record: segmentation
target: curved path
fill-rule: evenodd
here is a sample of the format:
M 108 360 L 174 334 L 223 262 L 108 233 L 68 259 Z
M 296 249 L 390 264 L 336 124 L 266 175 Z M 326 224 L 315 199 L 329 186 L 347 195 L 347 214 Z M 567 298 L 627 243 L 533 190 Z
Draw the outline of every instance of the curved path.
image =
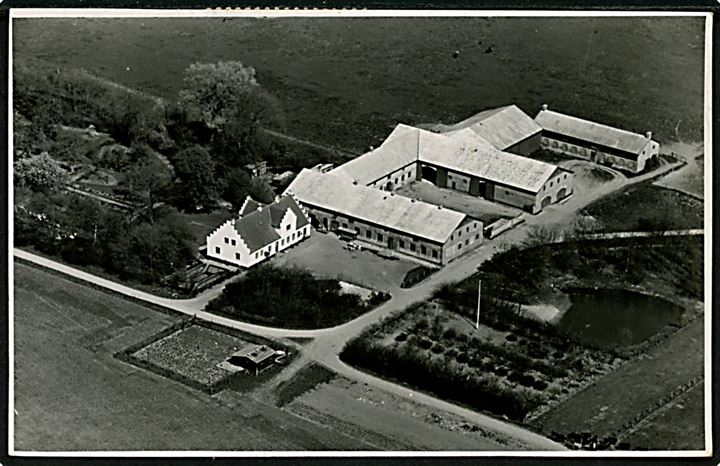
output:
M 629 180 L 619 174 L 611 181 L 595 190 L 574 195 L 566 202 L 548 207 L 542 213 L 532 216 L 527 215 L 525 223 L 465 254 L 444 267 L 417 286 L 409 289 L 394 289 L 390 300 L 375 309 L 348 322 L 331 328 L 312 330 L 297 330 L 268 327 L 241 322 L 206 312 L 202 310 L 209 301 L 219 295 L 227 282 L 221 283 L 193 299 L 168 299 L 149 294 L 18 249 L 14 249 L 15 256 L 142 301 L 158 305 L 214 323 L 270 337 L 306 337 L 314 339 L 304 350 L 306 359 L 318 361 L 342 376 L 365 383 L 408 399 L 462 416 L 469 420 L 526 445 L 528 450 L 563 450 L 563 446 L 522 427 L 466 409 L 445 401 L 368 374 L 346 364 L 339 359 L 339 354 L 347 341 L 375 322 L 416 302 L 427 300 L 437 286 L 443 283 L 459 281 L 473 274 L 481 263 L 488 259 L 505 244 L 520 244 L 530 229 L 536 226 L 545 225 L 564 227 L 572 225 L 578 212 L 592 202 L 625 186 L 647 180 L 673 169 L 676 165 L 666 165 L 653 172 Z

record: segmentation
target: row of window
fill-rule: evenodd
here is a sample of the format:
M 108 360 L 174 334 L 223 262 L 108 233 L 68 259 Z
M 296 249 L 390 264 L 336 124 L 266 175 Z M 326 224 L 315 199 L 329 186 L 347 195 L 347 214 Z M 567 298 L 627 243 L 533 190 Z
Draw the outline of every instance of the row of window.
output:
M 468 225 L 465 229 L 466 234 L 467 233 L 470 232 L 471 227 L 468 223 Z M 461 228 L 460 230 L 457 231 L 458 237 L 461 237 L 463 232 Z M 473 222 L 472 224 L 472 228 L 475 229 L 477 228 L 477 222 Z M 451 242 L 454 238 L 455 234 L 453 233 L 450 238 Z
M 302 237 L 305 233 L 304 231 L 297 231 L 292 234 L 284 238 L 279 241 L 279 245 L 282 246 Z M 264 252 L 260 251 L 257 252 L 252 256 L 256 259 L 260 258 L 261 255 L 268 256 L 271 251 L 269 250 Z M 236 240 L 225 237 L 224 240 L 225 244 L 236 245 Z M 215 253 L 219 255 L 221 254 L 221 247 L 216 245 L 215 249 Z M 239 252 L 235 252 L 235 259 L 240 260 L 241 256 Z M 271 250 L 274 251 L 278 245 L 276 244 L 271 245 Z
M 469 238 L 464 241 L 464 243 L 459 241 L 457 249 L 459 250 L 462 249 L 463 246 L 468 246 L 470 241 L 470 238 Z M 480 239 L 480 235 L 478 234 L 476 234 L 474 240 L 475 241 L 479 240 Z
M 403 239 L 398 239 L 398 247 L 401 249 L 407 249 L 412 252 L 419 251 L 415 243 L 411 241 L 407 241 Z M 376 235 L 376 241 L 381 242 L 385 242 L 385 234 L 378 232 Z M 421 244 L 419 248 L 420 253 L 424 255 L 428 255 L 428 249 L 425 245 Z M 365 237 L 368 239 L 373 239 L 372 230 L 366 228 L 365 233 Z M 436 258 L 438 257 L 438 251 L 433 249 L 429 249 L 431 257 Z M 361 229 L 356 227 L 355 231 L 359 234 L 363 233 Z M 388 236 L 388 241 L 392 238 Z M 342 225 L 346 228 L 345 224 Z
M 390 177 L 393 175 L 388 176 L 385 180 L 380 180 L 371 186 L 381 185 L 381 189 L 385 189 L 385 185 L 381 184 L 385 182 L 393 183 L 393 187 L 397 187 L 405 181 L 406 179 L 411 180 L 413 176 L 413 171 L 401 174 L 399 177 L 397 175 L 394 180 Z

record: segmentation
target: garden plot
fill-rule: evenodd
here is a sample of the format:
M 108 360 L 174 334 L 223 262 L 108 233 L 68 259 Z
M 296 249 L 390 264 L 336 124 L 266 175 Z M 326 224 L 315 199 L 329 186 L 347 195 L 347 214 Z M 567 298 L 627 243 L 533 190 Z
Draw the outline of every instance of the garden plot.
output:
M 169 377 L 174 378 L 197 388 L 211 389 L 227 379 L 232 374 L 216 366 L 234 352 L 252 343 L 231 335 L 196 325 L 191 325 L 186 328 L 182 328 L 147 345 L 131 354 L 131 359 L 140 363 Z
M 479 328 L 475 329 L 474 320 L 444 309 L 436 303 L 429 303 L 410 310 L 396 318 L 376 326 L 348 344 L 342 355 L 343 359 L 350 363 L 477 409 L 521 421 L 530 412 L 550 402 L 565 398 L 572 392 L 584 385 L 594 375 L 608 372 L 622 360 L 609 352 L 591 349 L 574 344 L 543 324 L 518 316 L 508 309 L 484 311 Z

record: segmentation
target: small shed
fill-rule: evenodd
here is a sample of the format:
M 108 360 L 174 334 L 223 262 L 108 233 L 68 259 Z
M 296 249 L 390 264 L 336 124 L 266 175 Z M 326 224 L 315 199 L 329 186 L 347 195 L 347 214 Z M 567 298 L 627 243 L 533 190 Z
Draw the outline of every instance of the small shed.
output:
M 229 360 L 234 365 L 240 366 L 251 372 L 255 372 L 256 376 L 259 372 L 273 364 L 274 360 L 279 353 L 266 345 L 262 345 L 252 344 L 254 345 L 249 345 L 233 353 Z
M 266 161 L 261 161 L 245 165 L 245 168 L 252 177 L 258 177 L 262 176 L 266 174 L 268 170 L 267 163 Z

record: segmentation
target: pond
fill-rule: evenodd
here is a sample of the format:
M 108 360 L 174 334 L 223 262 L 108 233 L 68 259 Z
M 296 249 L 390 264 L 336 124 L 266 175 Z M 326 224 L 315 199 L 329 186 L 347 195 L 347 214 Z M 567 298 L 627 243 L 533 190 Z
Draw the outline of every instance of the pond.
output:
M 591 346 L 603 348 L 626 347 L 641 343 L 660 331 L 666 325 L 678 322 L 683 312 L 681 307 L 664 299 L 632 291 L 612 289 L 567 289 L 572 304 L 558 323 L 559 330 L 575 341 Z

